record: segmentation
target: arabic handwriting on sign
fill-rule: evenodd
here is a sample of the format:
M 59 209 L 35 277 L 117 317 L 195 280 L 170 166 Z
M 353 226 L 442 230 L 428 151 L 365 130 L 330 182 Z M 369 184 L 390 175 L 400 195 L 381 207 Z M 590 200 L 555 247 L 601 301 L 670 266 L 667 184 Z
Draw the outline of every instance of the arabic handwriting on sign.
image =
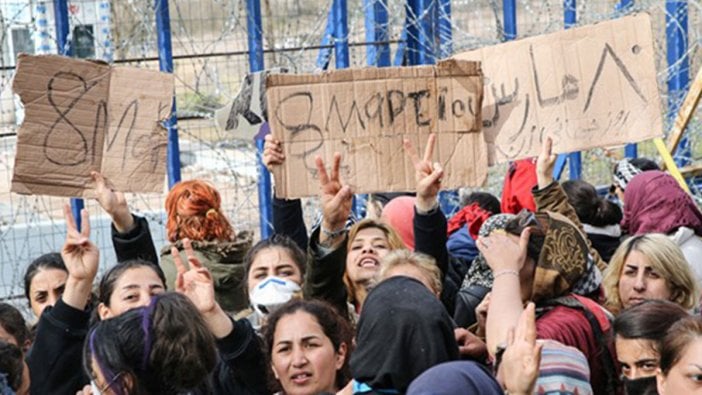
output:
M 529 53 L 532 66 L 532 70 L 537 96 L 537 100 L 540 107 L 553 106 L 569 100 L 573 100 L 577 98 L 579 93 L 578 79 L 570 74 L 565 74 L 562 79 L 561 83 L 563 90 L 561 95 L 548 98 L 544 98 L 542 94 L 534 55 L 533 46 L 529 45 Z
M 49 81 L 47 86 L 48 96 L 48 100 L 51 106 L 58 115 L 58 117 L 49 129 L 45 137 L 43 145 L 43 151 L 47 160 L 54 164 L 61 166 L 77 166 L 87 162 L 91 154 L 91 161 L 94 161 L 95 151 L 95 143 L 89 148 L 87 139 L 84 134 L 68 117 L 71 112 L 81 99 L 85 95 L 101 81 L 97 81 L 90 83 L 86 82 L 82 77 L 74 73 L 66 72 L 57 72 Z M 77 96 L 70 98 L 70 102 L 62 109 L 53 98 L 56 90 L 54 85 L 58 79 L 75 81 L 78 85 L 78 89 L 71 89 L 70 92 L 76 92 Z M 60 147 L 65 146 L 66 135 L 62 133 L 55 134 L 58 130 L 63 132 L 64 128 L 56 128 L 62 124 L 68 125 L 70 133 L 77 134 L 80 142 L 78 151 L 75 156 L 71 157 L 65 155 L 65 150 L 61 149 L 54 151 L 54 147 Z M 96 124 L 93 133 L 93 143 L 95 139 L 101 114 L 103 107 L 99 106 L 96 116 Z M 60 140 L 62 144 L 50 144 L 54 139 Z M 104 118 L 104 122 L 107 122 L 106 110 L 105 106 Z

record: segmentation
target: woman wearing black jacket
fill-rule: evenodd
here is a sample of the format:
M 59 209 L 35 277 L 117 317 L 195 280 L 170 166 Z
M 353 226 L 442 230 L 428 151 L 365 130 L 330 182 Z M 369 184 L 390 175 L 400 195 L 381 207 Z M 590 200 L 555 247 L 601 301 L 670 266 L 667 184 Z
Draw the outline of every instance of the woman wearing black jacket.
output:
M 54 307 L 46 310 L 40 319 L 34 344 L 27 357 L 32 383 L 31 394 L 62 394 L 73 395 L 90 381 L 82 371 L 82 347 L 88 332 L 91 312 L 87 310 L 88 302 L 97 271 L 99 258 L 97 247 L 89 240 L 90 226 L 86 210 L 82 212 L 83 229 L 79 232 L 71 215 L 70 209 L 67 205 L 64 209 L 67 227 L 67 239 L 61 253 L 69 273 L 64 293 Z M 216 337 L 220 357 L 225 362 L 209 379 L 212 383 L 236 384 L 238 393 L 265 394 L 265 368 L 262 351 L 252 328 L 245 322 L 234 322 L 215 305 L 209 312 L 205 318 L 212 333 Z M 115 316 L 130 308 L 148 305 L 151 296 L 165 291 L 162 273 L 158 267 L 142 261 L 136 268 L 121 270 L 120 264 L 110 270 L 105 277 L 116 277 L 109 295 L 97 295 L 101 301 L 111 301 L 107 307 Z M 142 276 L 133 284 L 122 284 L 118 282 L 130 272 L 142 268 L 155 273 L 155 279 L 150 276 Z M 103 319 L 110 316 L 104 309 L 99 307 Z M 142 304 L 131 302 L 135 298 L 141 300 Z M 113 298 L 117 292 L 123 292 L 119 298 Z M 103 283 L 111 281 L 103 279 Z M 230 393 L 226 390 L 220 393 Z

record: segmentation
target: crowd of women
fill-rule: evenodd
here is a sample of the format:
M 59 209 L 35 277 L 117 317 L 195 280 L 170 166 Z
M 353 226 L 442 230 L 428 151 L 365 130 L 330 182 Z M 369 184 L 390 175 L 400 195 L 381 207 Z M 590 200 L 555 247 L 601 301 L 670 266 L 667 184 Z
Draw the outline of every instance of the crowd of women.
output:
M 15 307 L 0 303 L 0 394 L 283 394 L 294 395 L 339 394 L 653 394 L 670 395 L 702 393 L 702 320 L 699 315 L 702 274 L 702 214 L 691 197 L 650 159 L 621 160 L 615 166 L 610 194 L 602 198 L 588 182 L 553 180 L 554 157 L 547 139 L 538 158 L 511 163 L 501 200 L 490 194 L 476 191 L 466 198 L 461 209 L 447 220 L 437 200 L 445 170 L 432 161 L 435 136 L 430 134 L 422 157 L 407 140 L 403 146 L 416 171 L 416 190 L 406 195 L 377 194 L 366 218 L 357 220 L 352 216 L 353 189 L 340 178 L 341 157 L 337 153 L 329 167 L 317 157 L 321 219 L 308 234 L 299 200 L 273 200 L 275 236 L 254 243 L 252 233 L 234 230 L 223 211 L 220 195 L 212 184 L 199 180 L 182 181 L 171 189 L 165 203 L 169 244 L 157 252 L 146 220 L 131 213 L 126 200 L 100 173 L 93 173 L 98 203 L 112 219 L 112 242 L 118 260 L 97 280 L 99 249 L 90 239 L 90 218 L 83 210 L 80 229 L 66 206 L 66 241 L 61 251 L 40 255 L 29 265 L 24 278 L 25 293 L 36 321 L 29 326 Z M 285 161 L 280 142 L 267 135 L 263 161 L 273 171 Z

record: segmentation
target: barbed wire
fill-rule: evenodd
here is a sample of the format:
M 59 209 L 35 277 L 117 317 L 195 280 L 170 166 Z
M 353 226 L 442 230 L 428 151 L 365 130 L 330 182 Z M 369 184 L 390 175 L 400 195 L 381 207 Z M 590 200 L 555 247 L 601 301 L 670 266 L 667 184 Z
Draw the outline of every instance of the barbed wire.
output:
M 237 229 L 259 230 L 256 162 L 257 154 L 253 143 L 237 141 L 214 126 L 213 112 L 231 101 L 239 90 L 241 80 L 248 71 L 246 0 L 171 0 L 169 4 L 176 82 L 176 98 L 183 178 L 205 178 L 213 181 L 221 191 L 227 212 Z M 28 263 L 39 254 L 58 250 L 64 237 L 61 208 L 66 199 L 38 196 L 22 196 L 9 193 L 16 141 L 13 135 L 21 112 L 9 89 L 18 44 L 30 44 L 34 53 L 57 53 L 52 1 L 0 0 L 0 135 L 0 169 L 4 186 L 0 196 L 0 298 L 23 294 L 20 280 Z M 118 64 L 158 69 L 157 33 L 152 0 L 74 0 L 70 2 L 69 41 L 74 45 L 80 40 L 91 39 L 94 56 Z M 317 59 L 320 51 L 332 51 L 327 29 L 331 1 L 305 0 L 261 0 L 265 67 L 284 67 L 299 73 L 320 71 Z M 447 42 L 455 53 L 502 42 L 505 32 L 501 0 L 452 0 L 451 5 L 451 40 Z M 563 1 L 539 1 L 518 0 L 517 5 L 517 38 L 563 30 Z M 666 81 L 682 64 L 668 65 L 666 55 L 666 12 L 664 1 L 636 1 L 631 11 L 651 12 L 654 28 L 658 81 L 663 102 L 682 99 L 668 97 Z M 348 37 L 351 68 L 368 65 L 365 18 L 373 1 L 348 0 Z M 128 194 L 132 211 L 149 218 L 157 249 L 165 245 L 163 204 L 165 195 Z M 702 0 L 688 0 L 687 53 L 692 78 L 702 63 Z M 408 16 L 404 0 L 383 1 L 388 18 L 387 34 L 392 60 L 403 43 L 404 24 Z M 618 15 L 614 0 L 577 1 L 576 26 L 610 19 Z M 610 160 L 602 149 L 584 152 L 583 178 L 596 184 L 610 183 Z M 94 237 L 101 248 L 103 269 L 114 263 L 108 220 L 95 203 L 89 201 L 85 203 L 95 220 Z M 702 156 L 700 115 L 695 115 L 688 129 L 693 160 Z M 491 169 L 486 189 L 499 196 L 506 169 L 503 164 Z M 316 199 L 304 201 L 308 226 L 318 214 Z M 640 144 L 640 155 L 658 157 L 652 144 Z M 17 41 L 23 35 L 30 37 L 26 42 Z

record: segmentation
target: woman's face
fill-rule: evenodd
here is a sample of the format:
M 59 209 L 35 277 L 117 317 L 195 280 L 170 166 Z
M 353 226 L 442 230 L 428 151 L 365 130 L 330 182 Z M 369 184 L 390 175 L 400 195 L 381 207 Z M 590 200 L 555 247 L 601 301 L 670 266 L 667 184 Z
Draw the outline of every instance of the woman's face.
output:
M 698 337 L 695 341 L 688 345 L 681 358 L 670 370 L 667 376 L 663 376 L 659 371 L 657 377 L 658 394 L 662 395 L 678 395 L 682 394 L 687 395 L 702 394 L 702 338 Z
M 54 306 L 63 293 L 68 274 L 66 271 L 52 268 L 39 269 L 30 282 L 29 298 L 30 296 L 30 306 L 35 316 L 39 318 L 47 306 Z
M 627 308 L 648 299 L 671 300 L 672 296 L 672 292 L 666 279 L 661 276 L 651 265 L 647 257 L 638 251 L 632 250 L 626 258 L 620 275 L 618 289 L 620 299 L 624 308 Z
M 286 249 L 279 247 L 271 247 L 259 251 L 254 258 L 249 271 L 247 280 L 249 296 L 257 285 L 268 277 L 274 276 L 289 280 L 299 285 L 302 285 L 302 275 L 300 269 Z
M 305 311 L 298 311 L 280 318 L 275 328 L 271 359 L 273 372 L 282 385 L 285 395 L 314 395 L 324 392 L 336 393 L 336 372 L 343 367 L 346 355 L 346 345 L 342 344 L 336 351 L 331 341 L 326 335 L 315 317 Z
M 376 275 L 379 269 L 381 259 L 385 257 L 390 251 L 389 243 L 385 232 L 378 228 L 370 227 L 361 230 L 356 233 L 356 237 L 351 241 L 347 254 L 346 265 L 346 272 L 349 278 L 354 284 L 365 285 L 370 283 Z
M 617 357 L 622 369 L 622 376 L 632 380 L 640 378 L 655 376 L 659 365 L 659 355 L 654 347 L 655 345 L 653 341 L 645 339 L 630 339 L 616 336 L 615 344 Z
M 101 319 L 105 319 L 117 316 L 131 309 L 149 305 L 152 296 L 166 292 L 164 284 L 154 270 L 147 266 L 141 266 L 126 270 L 115 282 L 112 294 L 109 299 L 110 305 L 108 306 L 102 303 L 98 307 L 98 312 Z

